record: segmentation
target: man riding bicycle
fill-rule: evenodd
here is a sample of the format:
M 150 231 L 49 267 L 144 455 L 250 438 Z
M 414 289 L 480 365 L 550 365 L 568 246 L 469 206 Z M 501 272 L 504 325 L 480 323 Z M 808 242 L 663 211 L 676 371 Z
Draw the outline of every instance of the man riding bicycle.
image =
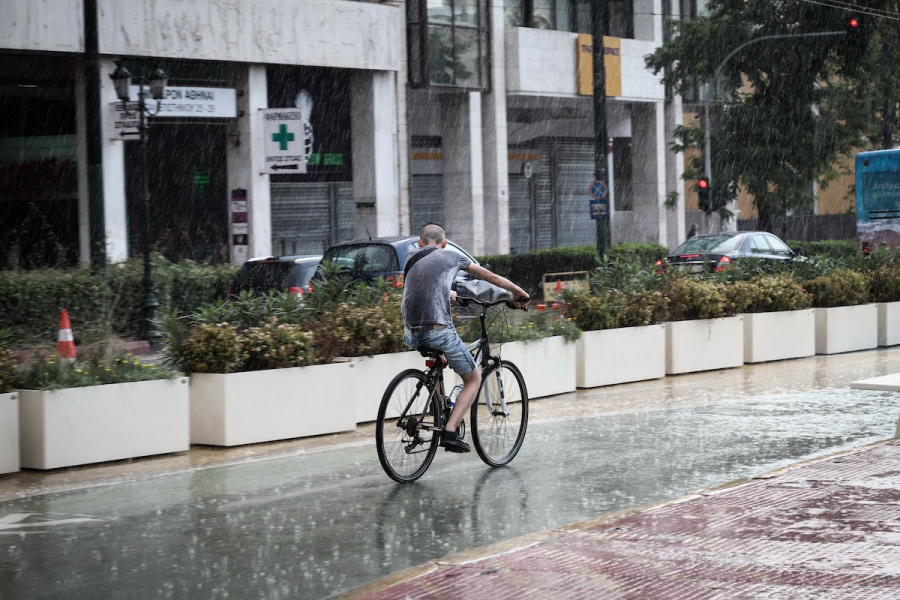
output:
M 527 293 L 509 280 L 473 263 L 462 254 L 446 249 L 447 241 L 444 229 L 435 223 L 427 223 L 420 231 L 419 248 L 409 253 L 406 260 L 404 290 L 402 302 L 402 316 L 404 324 L 404 341 L 412 350 L 424 346 L 442 351 L 450 366 L 463 379 L 463 387 L 442 433 L 440 445 L 450 452 L 470 452 L 470 446 L 457 435 L 457 428 L 474 400 L 481 382 L 481 373 L 475 366 L 474 359 L 457 333 L 450 315 L 450 302 L 456 302 L 456 293 L 451 287 L 458 270 L 464 270 L 476 277 L 511 292 L 516 306 L 524 308 L 529 300 Z

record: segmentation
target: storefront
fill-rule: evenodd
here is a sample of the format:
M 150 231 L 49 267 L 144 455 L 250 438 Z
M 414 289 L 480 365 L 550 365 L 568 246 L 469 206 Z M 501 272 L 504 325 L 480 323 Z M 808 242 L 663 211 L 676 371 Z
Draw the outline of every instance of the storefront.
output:
M 10 269 L 17 266 L 70 265 L 78 262 L 78 185 L 75 84 L 76 56 L 51 56 L 39 54 L 0 53 L 0 143 L 0 264 Z

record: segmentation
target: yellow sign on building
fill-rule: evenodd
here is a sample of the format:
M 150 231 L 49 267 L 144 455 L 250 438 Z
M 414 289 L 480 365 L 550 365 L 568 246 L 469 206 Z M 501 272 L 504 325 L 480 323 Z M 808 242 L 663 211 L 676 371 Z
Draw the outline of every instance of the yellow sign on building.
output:
M 622 91 L 621 38 L 604 36 L 604 65 L 606 73 L 606 95 L 614 97 L 621 96 Z M 577 39 L 577 71 L 578 93 L 582 95 L 593 95 L 593 47 L 592 36 L 588 34 L 578 34 Z

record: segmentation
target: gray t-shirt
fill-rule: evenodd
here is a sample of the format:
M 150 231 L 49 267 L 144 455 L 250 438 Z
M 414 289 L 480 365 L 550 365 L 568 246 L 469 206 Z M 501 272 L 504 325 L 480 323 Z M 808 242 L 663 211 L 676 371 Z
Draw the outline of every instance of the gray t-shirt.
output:
M 451 325 L 449 296 L 452 284 L 459 270 L 467 268 L 471 263 L 468 258 L 452 250 L 446 249 L 438 249 L 423 257 L 413 266 L 405 280 L 402 304 L 402 315 L 404 324 L 411 327 L 433 324 Z M 415 255 L 425 249 L 416 249 L 407 254 L 407 263 Z

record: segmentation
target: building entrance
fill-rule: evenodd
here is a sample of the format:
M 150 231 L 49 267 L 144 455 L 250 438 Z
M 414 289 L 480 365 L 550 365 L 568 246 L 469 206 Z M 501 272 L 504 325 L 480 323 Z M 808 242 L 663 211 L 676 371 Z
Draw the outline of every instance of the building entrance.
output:
M 227 127 L 220 123 L 190 123 L 159 120 L 151 123 L 149 143 L 150 237 L 152 249 L 161 253 L 172 262 L 187 259 L 216 263 L 228 261 L 228 211 L 226 151 Z M 126 180 L 129 256 L 137 256 L 143 253 L 143 238 L 145 226 L 140 142 L 129 140 L 126 144 Z

